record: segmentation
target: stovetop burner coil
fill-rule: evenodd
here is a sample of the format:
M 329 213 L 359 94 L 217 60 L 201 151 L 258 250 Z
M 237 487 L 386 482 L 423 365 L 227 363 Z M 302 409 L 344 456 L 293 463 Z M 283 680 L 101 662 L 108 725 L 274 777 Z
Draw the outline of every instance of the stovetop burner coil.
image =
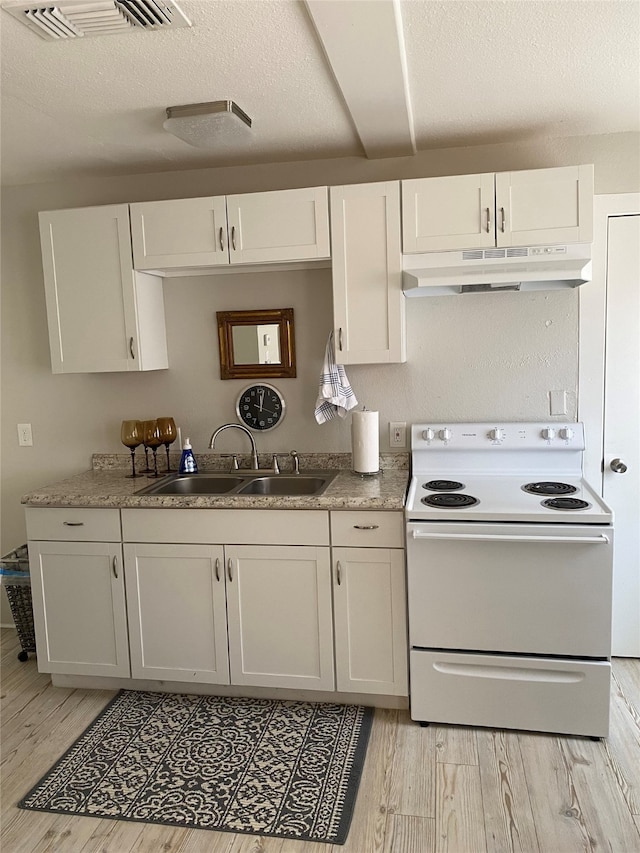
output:
M 477 505 L 480 501 L 473 496 L 457 493 L 438 493 L 421 498 L 422 503 L 428 506 L 442 508 L 465 508 Z
M 550 498 L 542 501 L 541 504 L 548 508 L 558 510 L 584 510 L 590 508 L 591 505 L 587 502 L 583 500 L 575 498 L 562 497 L 560 498 Z
M 524 491 L 532 494 L 552 496 L 567 495 L 574 494 L 578 489 L 570 484 L 560 482 L 546 481 L 528 483 L 522 487 Z
M 457 481 L 442 479 L 438 479 L 436 480 L 431 480 L 423 485 L 423 489 L 441 492 L 450 492 L 465 488 L 464 484 Z

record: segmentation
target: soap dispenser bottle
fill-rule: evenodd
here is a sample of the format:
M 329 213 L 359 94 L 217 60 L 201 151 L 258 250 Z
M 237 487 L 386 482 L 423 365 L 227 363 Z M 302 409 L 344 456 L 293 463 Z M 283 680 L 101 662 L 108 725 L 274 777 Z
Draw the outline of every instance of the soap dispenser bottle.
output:
M 186 438 L 183 448 L 179 468 L 179 474 L 189 474 L 198 472 L 197 464 L 194 456 L 189 438 Z

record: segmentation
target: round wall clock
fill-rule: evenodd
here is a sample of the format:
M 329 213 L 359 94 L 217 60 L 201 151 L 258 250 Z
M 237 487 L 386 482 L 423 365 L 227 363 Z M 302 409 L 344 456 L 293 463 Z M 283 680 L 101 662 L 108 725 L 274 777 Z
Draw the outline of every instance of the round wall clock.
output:
M 286 407 L 285 402 L 280 392 L 274 387 L 265 383 L 248 385 L 239 395 L 236 406 L 237 413 L 241 421 L 252 430 L 264 431 L 275 428 L 283 419 Z

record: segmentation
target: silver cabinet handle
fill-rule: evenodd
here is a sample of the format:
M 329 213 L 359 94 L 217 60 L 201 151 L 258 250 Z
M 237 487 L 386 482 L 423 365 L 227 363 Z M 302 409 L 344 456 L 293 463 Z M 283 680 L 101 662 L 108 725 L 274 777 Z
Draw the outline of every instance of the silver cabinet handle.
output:
M 501 230 L 503 234 L 505 231 L 506 220 L 504 207 L 500 207 L 501 217 Z
M 229 581 L 232 582 L 232 560 L 230 557 L 227 564 L 228 576 Z
M 622 474 L 628 470 L 628 466 L 619 458 L 615 458 L 610 462 L 610 466 L 611 470 L 615 473 Z
M 341 352 L 343 348 L 343 340 L 342 327 L 339 328 L 338 343 L 338 347 Z
M 340 561 L 337 561 L 336 566 L 336 580 L 338 585 L 341 585 L 341 565 Z
M 215 571 L 216 581 L 220 583 L 220 559 L 216 557 L 215 564 Z
M 65 526 L 75 527 L 84 526 L 84 522 L 74 521 L 64 521 L 63 524 Z
M 225 245 L 224 247 L 223 233 L 223 229 L 221 226 L 219 229 L 219 240 L 220 250 L 224 252 Z
M 232 226 L 231 233 L 231 239 L 232 247 L 234 251 L 236 250 L 235 231 L 235 226 Z
M 116 579 L 118 579 L 117 561 L 117 557 L 114 555 L 112 562 L 112 568 L 113 574 Z
M 375 524 L 371 524 L 373 525 L 354 525 L 354 528 L 360 530 L 374 530 L 379 528 L 379 525 Z
M 135 356 L 133 347 L 134 341 L 133 335 L 129 340 L 129 349 L 131 357 L 131 358 L 135 360 Z
M 487 207 L 486 210 L 487 219 L 486 230 L 487 233 L 490 233 L 491 220 L 490 209 L 491 208 Z

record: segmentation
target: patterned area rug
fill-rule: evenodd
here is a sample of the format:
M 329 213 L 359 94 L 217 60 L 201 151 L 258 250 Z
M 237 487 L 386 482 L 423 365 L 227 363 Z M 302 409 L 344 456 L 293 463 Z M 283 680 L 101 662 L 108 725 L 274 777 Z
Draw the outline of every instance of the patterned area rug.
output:
M 362 706 L 121 691 L 65 754 L 18 805 L 25 809 L 280 837 L 340 844 L 347 838 L 373 718 L 373 709 Z

